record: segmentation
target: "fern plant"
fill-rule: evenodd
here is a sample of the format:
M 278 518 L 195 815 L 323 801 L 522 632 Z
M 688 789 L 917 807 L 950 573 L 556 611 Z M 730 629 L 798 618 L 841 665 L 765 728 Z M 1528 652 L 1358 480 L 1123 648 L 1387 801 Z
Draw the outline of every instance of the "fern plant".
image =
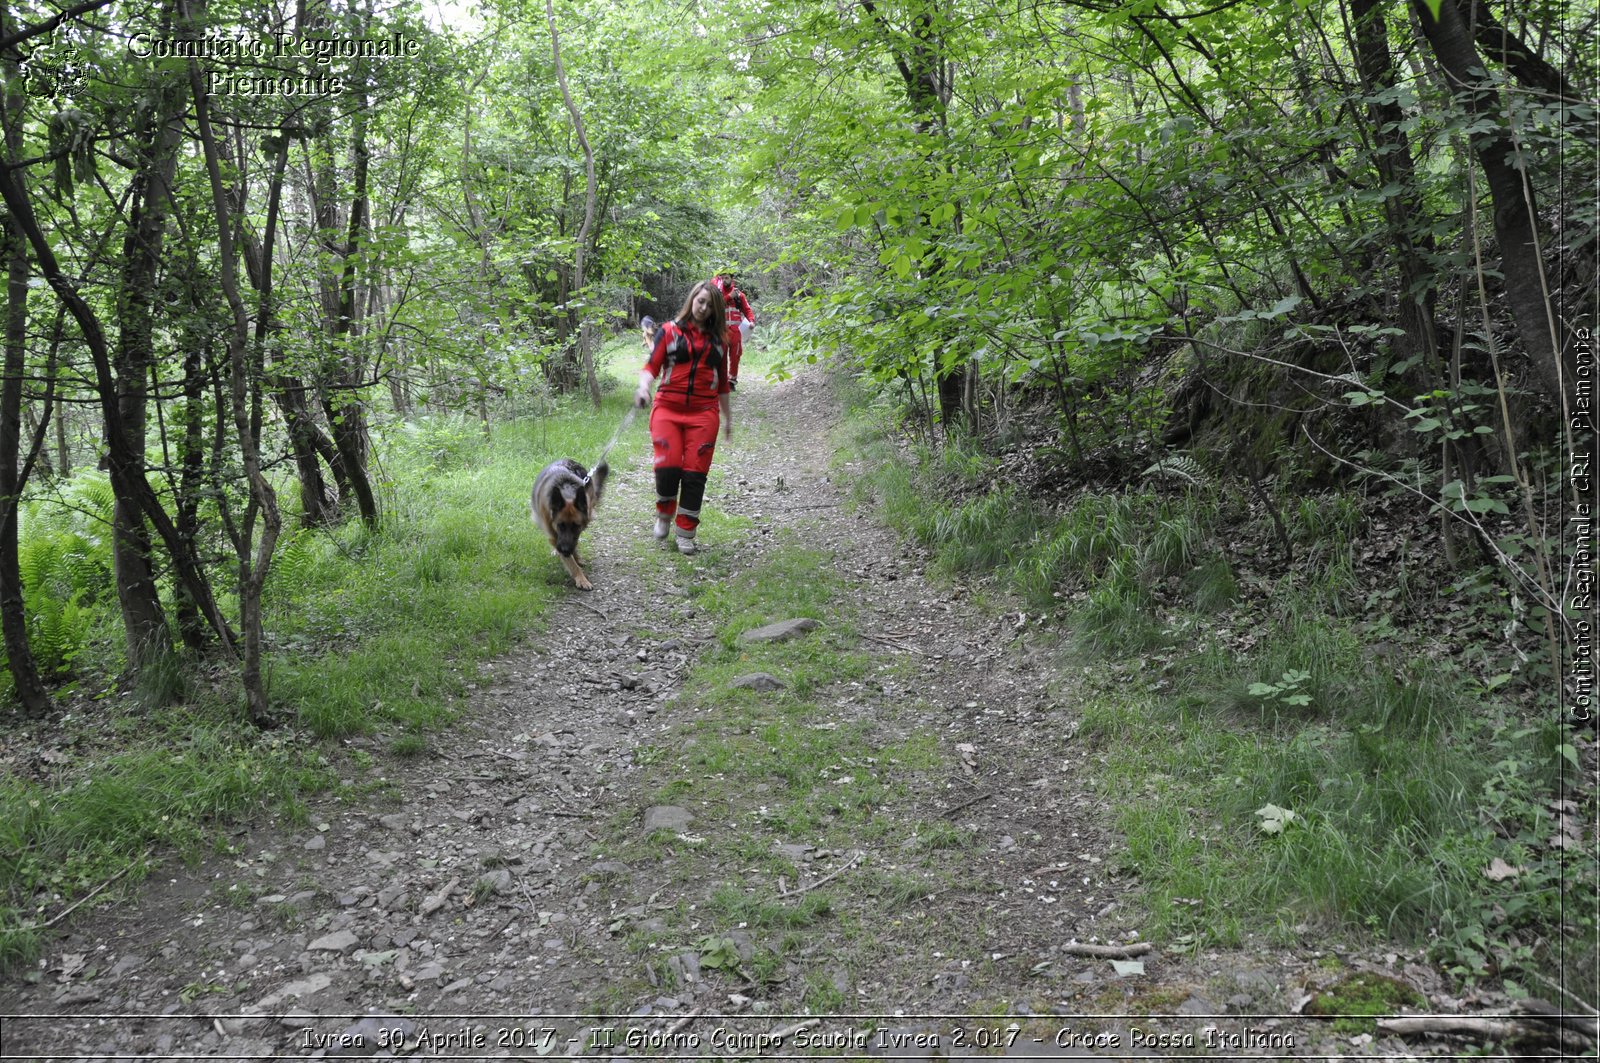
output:
M 88 471 L 67 482 L 56 496 L 26 500 L 20 511 L 18 556 L 24 591 L 25 614 L 31 648 L 43 674 L 58 677 L 69 676 L 89 637 L 95 604 L 109 598 L 113 590 L 112 525 L 115 499 L 108 479 L 102 474 Z
M 1158 460 L 1145 469 L 1141 475 L 1146 478 L 1153 477 L 1174 480 L 1193 486 L 1201 486 L 1208 483 L 1209 479 L 1203 467 L 1189 455 L 1180 453 L 1167 456 Z

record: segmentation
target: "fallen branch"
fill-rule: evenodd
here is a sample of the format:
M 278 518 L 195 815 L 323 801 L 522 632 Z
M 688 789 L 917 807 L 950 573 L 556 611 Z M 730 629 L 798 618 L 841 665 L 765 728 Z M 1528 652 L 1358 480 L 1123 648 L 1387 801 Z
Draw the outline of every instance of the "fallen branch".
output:
M 697 1009 L 685 1015 L 665 1031 L 664 1039 L 669 1039 L 692 1023 L 700 1014 L 700 1010 Z
M 942 812 L 941 815 L 948 817 L 969 807 L 993 796 L 992 792 L 983 792 L 972 798 Z
M 1600 1022 L 1592 1013 L 1584 1014 L 1560 1010 L 1548 1002 L 1534 998 L 1519 1001 L 1515 1010 L 1535 1020 L 1569 1030 L 1594 1042 L 1600 1042 Z
M 925 651 L 913 645 L 906 645 L 878 635 L 862 632 L 859 636 L 902 651 L 909 651 L 924 655 L 927 655 Z
M 105 880 L 86 895 L 43 923 L 32 924 L 19 928 L 19 932 L 27 932 L 54 927 L 74 911 L 106 889 L 117 880 L 126 874 L 137 864 L 149 857 L 149 850 L 136 861 L 131 862 Z
M 1072 943 L 1061 946 L 1061 951 L 1073 956 L 1114 959 L 1126 959 L 1146 954 L 1154 950 L 1154 946 L 1147 941 L 1121 946 Z
M 1402 1036 L 1426 1034 L 1458 1034 L 1500 1040 L 1529 1037 L 1534 1031 L 1519 1023 L 1496 1020 L 1473 1016 L 1408 1016 L 1398 1018 L 1377 1020 L 1376 1025 L 1379 1029 Z
M 768 1035 L 774 1042 L 781 1041 L 788 1038 L 801 1031 L 820 1025 L 821 1019 L 811 1018 L 774 1031 Z
M 828 882 L 837 877 L 857 863 L 865 853 L 858 851 L 848 862 L 825 877 L 793 891 L 779 894 L 783 898 L 787 898 L 799 896 Z

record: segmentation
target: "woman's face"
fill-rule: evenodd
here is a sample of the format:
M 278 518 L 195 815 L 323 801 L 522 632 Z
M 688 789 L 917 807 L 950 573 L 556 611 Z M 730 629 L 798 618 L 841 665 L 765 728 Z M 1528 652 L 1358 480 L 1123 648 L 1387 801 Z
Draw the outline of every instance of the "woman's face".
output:
M 707 323 L 711 316 L 711 299 L 709 289 L 705 287 L 701 287 L 694 296 L 690 305 L 691 314 L 695 321 L 702 324 Z

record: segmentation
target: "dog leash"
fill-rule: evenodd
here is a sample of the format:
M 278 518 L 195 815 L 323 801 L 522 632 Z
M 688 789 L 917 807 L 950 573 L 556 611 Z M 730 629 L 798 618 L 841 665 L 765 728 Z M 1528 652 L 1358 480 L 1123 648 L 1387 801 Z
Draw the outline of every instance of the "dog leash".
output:
M 630 405 L 622 421 L 607 444 L 603 449 L 594 467 L 597 469 L 606 463 L 606 458 L 619 440 L 621 435 L 629 426 L 633 420 L 639 408 L 635 405 Z M 590 477 L 585 477 L 586 483 Z

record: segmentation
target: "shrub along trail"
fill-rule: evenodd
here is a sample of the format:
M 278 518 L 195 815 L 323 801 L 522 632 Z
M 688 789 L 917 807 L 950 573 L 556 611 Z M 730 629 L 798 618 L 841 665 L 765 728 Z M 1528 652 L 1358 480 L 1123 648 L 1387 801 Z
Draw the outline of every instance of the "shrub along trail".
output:
M 416 759 L 394 759 L 381 736 L 349 741 L 333 767 L 352 784 L 314 805 L 307 823 L 262 824 L 231 836 L 232 853 L 163 869 L 124 902 L 69 919 L 40 969 L 3 987 L 4 1024 L 6 1054 L 203 1054 L 246 1058 L 401 1051 L 458 1056 L 887 1054 L 917 1057 L 1010 1047 L 1010 1055 L 1401 1053 L 1403 1045 L 1308 1018 L 1251 1018 L 1295 1011 L 1330 966 L 1318 951 L 1286 952 L 1255 943 L 1234 953 L 1142 951 L 1137 881 L 1110 827 L 1114 805 L 1140 796 L 1093 789 L 1102 752 L 1076 735 L 1081 663 L 1062 673 L 1051 636 L 1022 614 L 985 612 L 960 589 L 925 579 L 921 559 L 847 496 L 851 469 L 826 463 L 840 437 L 838 405 L 819 375 L 741 391 L 734 444 L 721 444 L 697 557 L 683 558 L 648 537 L 652 490 L 646 458 L 617 467 L 600 518 L 583 541 L 595 592 L 567 591 L 542 632 L 484 672 L 461 722 Z M 1414 988 L 1436 991 L 1427 970 L 1393 953 L 1371 963 Z M 771 624 L 805 617 L 816 624 L 769 641 Z M 567 581 L 553 555 L 545 578 Z

